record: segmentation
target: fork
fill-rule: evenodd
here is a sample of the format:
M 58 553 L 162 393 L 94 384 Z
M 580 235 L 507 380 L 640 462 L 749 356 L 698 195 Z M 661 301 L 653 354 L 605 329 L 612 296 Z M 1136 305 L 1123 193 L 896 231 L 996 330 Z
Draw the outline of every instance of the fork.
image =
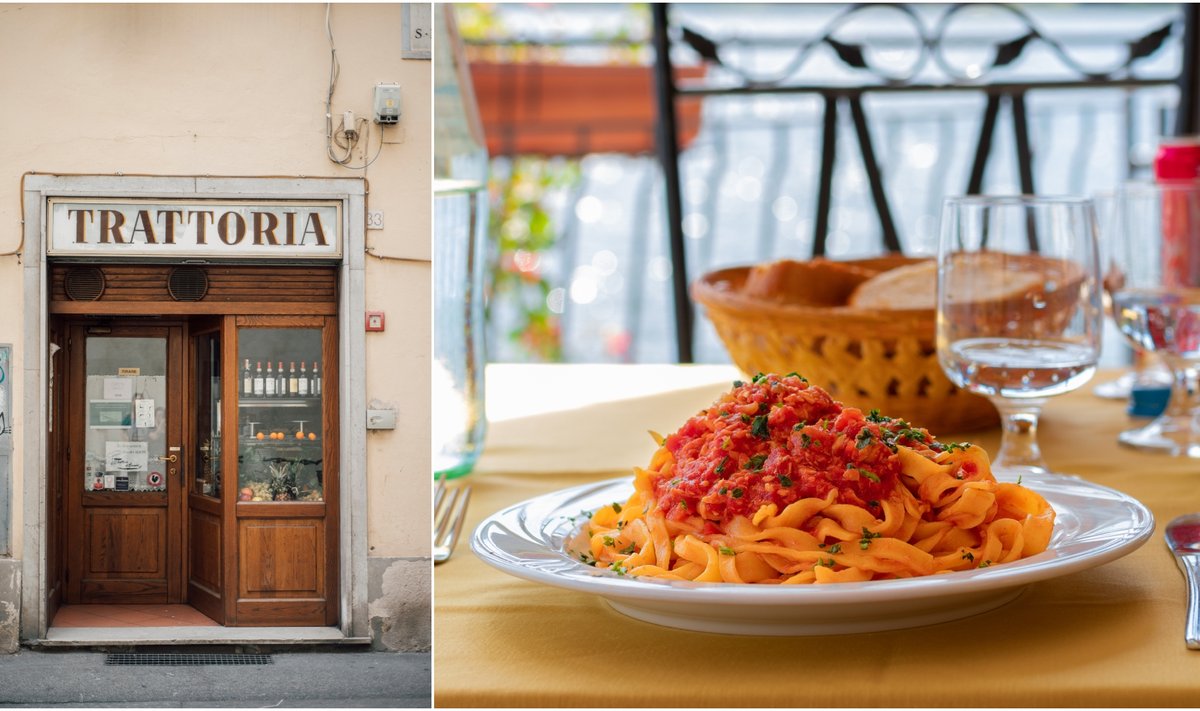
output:
M 465 521 L 467 508 L 472 488 L 468 486 L 446 490 L 445 475 L 439 478 L 435 489 L 433 506 L 434 511 L 433 552 L 435 565 L 447 561 L 451 556 Z

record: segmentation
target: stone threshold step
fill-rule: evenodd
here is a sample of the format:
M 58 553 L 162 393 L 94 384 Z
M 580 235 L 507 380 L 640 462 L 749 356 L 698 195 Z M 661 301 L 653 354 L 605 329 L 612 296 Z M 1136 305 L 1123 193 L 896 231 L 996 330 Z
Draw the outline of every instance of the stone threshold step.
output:
M 220 644 L 273 645 L 370 645 L 370 637 L 348 637 L 339 629 L 331 627 L 232 627 L 180 626 L 176 627 L 134 627 L 112 628 L 55 627 L 50 629 L 45 638 L 28 642 L 32 647 L 77 647 L 113 644 L 164 645 Z

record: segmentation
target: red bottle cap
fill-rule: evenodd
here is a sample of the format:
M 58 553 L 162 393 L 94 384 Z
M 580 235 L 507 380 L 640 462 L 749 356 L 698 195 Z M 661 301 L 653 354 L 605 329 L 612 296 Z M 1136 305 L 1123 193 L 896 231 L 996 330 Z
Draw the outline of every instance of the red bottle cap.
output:
M 1187 136 L 1164 139 L 1161 143 L 1154 162 L 1154 172 L 1156 181 L 1191 180 L 1200 179 L 1200 136 Z

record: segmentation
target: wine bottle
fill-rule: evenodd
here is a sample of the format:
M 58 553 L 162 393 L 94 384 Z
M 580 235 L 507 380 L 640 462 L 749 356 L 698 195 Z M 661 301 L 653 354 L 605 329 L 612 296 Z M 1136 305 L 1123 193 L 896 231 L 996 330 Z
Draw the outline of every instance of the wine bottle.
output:
M 257 361 L 256 369 L 253 381 L 253 396 L 260 397 L 264 396 L 265 388 L 261 361 Z
M 289 395 L 294 397 L 299 395 L 298 387 L 299 389 L 298 381 L 295 369 L 295 365 L 294 361 L 289 363 L 289 384 L 288 391 Z
M 276 396 L 276 381 L 272 367 L 272 364 L 268 361 L 264 385 L 264 392 L 265 396 L 270 397 Z
M 276 391 L 278 396 L 285 397 L 288 395 L 288 381 L 284 371 L 283 365 L 280 360 L 277 364 L 277 384 Z
M 321 378 L 319 374 L 318 363 L 314 361 L 312 375 L 312 394 L 319 397 L 322 393 L 322 387 Z
M 252 375 L 249 358 L 245 359 L 243 377 L 243 395 L 251 396 L 253 392 L 252 379 Z
M 300 373 L 298 381 L 299 393 L 300 397 L 307 397 L 309 394 L 309 382 L 306 371 L 306 364 L 302 360 L 300 367 Z

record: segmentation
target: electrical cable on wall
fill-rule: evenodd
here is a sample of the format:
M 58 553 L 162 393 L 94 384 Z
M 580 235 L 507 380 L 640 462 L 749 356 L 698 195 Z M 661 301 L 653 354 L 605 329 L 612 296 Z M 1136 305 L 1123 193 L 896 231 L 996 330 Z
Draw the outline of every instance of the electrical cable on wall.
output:
M 352 170 L 364 170 L 375 162 L 381 154 L 384 143 L 382 128 L 379 132 L 379 144 L 373 156 L 360 165 L 351 164 L 353 152 L 362 137 L 365 156 L 370 144 L 371 123 L 367 118 L 353 116 L 352 112 L 346 112 L 336 131 L 333 126 L 332 102 L 340 72 L 340 65 L 331 26 L 331 3 L 326 5 L 326 31 L 330 49 L 330 70 L 325 112 L 326 124 L 327 156 L 332 162 Z M 344 153 L 340 158 L 335 153 L 335 146 Z M 350 118 L 352 125 L 346 126 L 347 114 Z

